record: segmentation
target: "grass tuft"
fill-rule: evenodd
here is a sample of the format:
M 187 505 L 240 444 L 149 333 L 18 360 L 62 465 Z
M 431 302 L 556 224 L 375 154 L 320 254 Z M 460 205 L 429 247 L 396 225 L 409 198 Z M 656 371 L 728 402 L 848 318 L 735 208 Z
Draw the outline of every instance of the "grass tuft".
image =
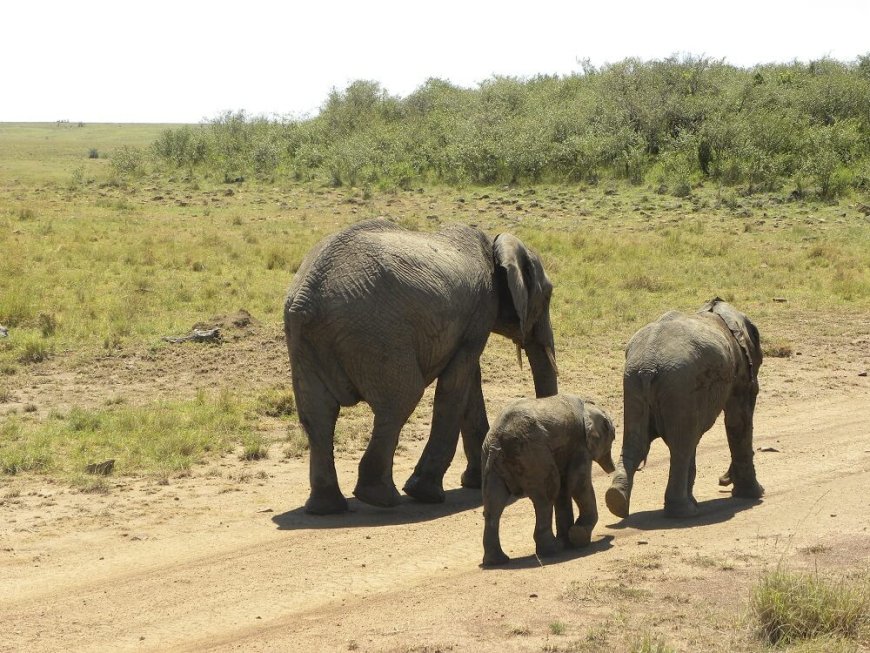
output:
M 674 653 L 675 649 L 667 645 L 666 640 L 661 636 L 648 633 L 635 640 L 629 650 L 632 653 Z
M 258 412 L 269 417 L 273 417 L 292 416 L 296 412 L 295 399 L 292 389 L 284 387 L 269 389 L 258 396 L 257 407 Z
M 859 579 L 825 578 L 815 574 L 798 573 L 778 569 L 764 576 L 753 592 L 751 606 L 758 623 L 760 633 L 765 640 L 774 645 L 789 645 L 800 641 L 821 638 L 838 638 L 857 639 L 867 637 L 870 624 L 870 575 L 865 575 Z
M 268 457 L 268 447 L 264 442 L 261 436 L 257 434 L 253 434 L 247 437 L 242 445 L 243 449 L 240 455 L 240 459 L 246 461 L 254 461 L 264 459 Z

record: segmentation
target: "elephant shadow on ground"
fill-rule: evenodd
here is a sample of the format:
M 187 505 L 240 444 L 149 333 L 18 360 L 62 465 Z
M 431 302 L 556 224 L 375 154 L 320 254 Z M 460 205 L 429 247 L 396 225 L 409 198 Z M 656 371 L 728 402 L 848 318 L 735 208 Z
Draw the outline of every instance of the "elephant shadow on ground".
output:
M 479 565 L 481 569 L 487 570 L 494 569 L 503 570 L 536 568 L 569 562 L 611 549 L 613 545 L 614 535 L 605 535 L 593 541 L 587 546 L 578 548 L 566 548 L 554 555 L 542 558 L 534 554 L 512 558 L 507 564 L 491 567 Z
M 762 499 L 744 499 L 728 497 L 721 497 L 704 501 L 698 503 L 698 514 L 692 517 L 682 518 L 676 518 L 666 517 L 662 508 L 654 510 L 641 511 L 632 513 L 626 518 L 606 526 L 613 529 L 634 528 L 640 530 L 664 530 L 689 528 L 726 522 L 734 517 L 738 513 L 761 504 Z
M 418 523 L 438 519 L 479 507 L 483 504 L 480 489 L 455 488 L 445 491 L 445 502 L 436 504 L 419 502 L 407 496 L 402 496 L 402 502 L 394 508 L 380 508 L 366 504 L 354 498 L 348 498 L 349 511 L 332 515 L 312 515 L 305 512 L 304 507 L 299 507 L 283 513 L 275 515 L 271 518 L 279 530 L 311 530 L 340 528 L 373 527 Z

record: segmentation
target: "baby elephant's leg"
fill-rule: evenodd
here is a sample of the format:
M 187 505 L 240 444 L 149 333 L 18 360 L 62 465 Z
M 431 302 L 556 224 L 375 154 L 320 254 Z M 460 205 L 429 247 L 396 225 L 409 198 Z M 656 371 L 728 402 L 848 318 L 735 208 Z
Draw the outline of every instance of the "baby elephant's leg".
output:
M 591 534 L 598 520 L 597 503 L 591 479 L 591 462 L 578 469 L 574 470 L 569 479 L 572 489 L 572 496 L 578 507 L 579 514 L 575 524 L 569 529 L 569 540 L 572 545 L 578 547 L 587 546 L 591 540 Z
M 489 566 L 502 565 L 508 562 L 509 558 L 501 548 L 499 530 L 500 520 L 504 509 L 510 500 L 510 493 L 502 478 L 497 473 L 488 473 L 483 481 L 483 507 L 485 523 L 483 541 L 484 551 L 483 566 Z
M 561 542 L 553 535 L 553 514 L 555 497 L 542 493 L 529 494 L 535 508 L 536 520 L 534 539 L 536 546 L 536 553 L 540 556 L 553 555 L 562 549 Z
M 560 488 L 559 494 L 555 504 L 556 530 L 556 537 L 565 544 L 569 539 L 569 531 L 573 524 L 574 519 L 573 512 L 572 499 L 569 486 L 567 482 L 563 482 Z

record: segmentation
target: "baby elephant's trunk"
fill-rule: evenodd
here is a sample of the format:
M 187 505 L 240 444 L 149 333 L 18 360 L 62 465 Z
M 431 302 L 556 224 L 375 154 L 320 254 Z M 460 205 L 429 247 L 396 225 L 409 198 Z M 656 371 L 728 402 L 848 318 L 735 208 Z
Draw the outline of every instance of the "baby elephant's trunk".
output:
M 626 460 L 624 454 L 621 454 L 618 464 L 616 466 L 616 473 L 613 479 L 610 487 L 607 491 L 605 496 L 606 504 L 611 513 L 620 518 L 626 518 L 629 513 L 630 499 L 634 475 L 639 463 L 630 459 Z

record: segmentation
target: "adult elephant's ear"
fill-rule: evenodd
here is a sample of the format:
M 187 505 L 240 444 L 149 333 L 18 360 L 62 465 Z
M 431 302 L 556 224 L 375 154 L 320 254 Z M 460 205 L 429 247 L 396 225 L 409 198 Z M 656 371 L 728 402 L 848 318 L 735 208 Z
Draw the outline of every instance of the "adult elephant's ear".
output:
M 512 234 L 501 234 L 496 237 L 494 244 L 494 262 L 505 270 L 513 305 L 519 319 L 521 338 L 524 342 L 528 334 L 526 329 L 531 329 L 530 309 L 531 305 L 531 293 L 535 290 L 530 286 L 536 282 L 529 272 L 530 264 L 528 251 L 522 242 Z

